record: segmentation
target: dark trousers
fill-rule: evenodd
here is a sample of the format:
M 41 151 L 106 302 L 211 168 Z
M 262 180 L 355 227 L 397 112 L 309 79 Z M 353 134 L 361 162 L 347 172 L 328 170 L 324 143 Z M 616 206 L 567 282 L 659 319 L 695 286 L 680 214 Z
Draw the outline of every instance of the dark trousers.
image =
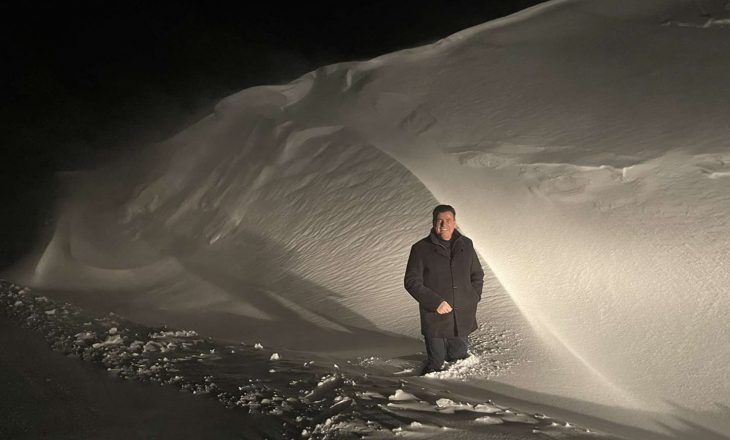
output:
M 445 338 L 425 336 L 425 342 L 428 359 L 424 368 L 424 373 L 441 370 L 445 361 L 452 361 L 466 358 L 468 355 L 467 351 L 468 345 L 468 341 L 467 337 L 447 337 Z

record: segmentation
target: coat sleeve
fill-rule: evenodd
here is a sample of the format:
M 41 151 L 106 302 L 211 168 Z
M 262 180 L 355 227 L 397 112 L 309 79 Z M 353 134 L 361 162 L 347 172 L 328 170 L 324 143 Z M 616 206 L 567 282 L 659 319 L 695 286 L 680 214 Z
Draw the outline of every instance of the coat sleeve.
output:
M 476 252 L 472 245 L 472 260 L 470 277 L 472 286 L 481 301 L 483 285 L 484 272 Z
M 424 267 L 423 262 L 414 246 L 411 249 L 406 269 L 404 280 L 404 285 L 409 294 L 415 298 L 424 309 L 435 312 L 438 307 L 444 300 L 432 289 L 424 285 L 423 278 Z

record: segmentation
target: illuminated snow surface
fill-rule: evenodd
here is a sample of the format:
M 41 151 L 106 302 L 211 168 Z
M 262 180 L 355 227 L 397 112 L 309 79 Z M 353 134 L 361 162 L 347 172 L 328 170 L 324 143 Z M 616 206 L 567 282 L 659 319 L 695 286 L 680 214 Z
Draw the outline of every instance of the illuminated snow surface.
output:
M 341 368 L 348 360 L 373 358 L 398 363 L 391 376 L 437 399 L 381 403 L 379 414 L 402 411 L 427 417 L 402 423 L 395 436 L 474 438 L 491 431 L 497 439 L 514 433 L 483 413 L 456 411 L 446 417 L 435 402 L 448 390 L 474 406 L 485 396 L 499 396 L 515 410 L 515 421 L 531 410 L 630 438 L 726 438 L 730 429 L 730 360 L 727 288 L 730 283 L 730 145 L 726 128 L 730 105 L 730 30 L 725 2 L 575 0 L 550 2 L 459 33 L 431 45 L 385 55 L 372 60 L 325 66 L 287 85 L 250 88 L 223 100 L 211 115 L 140 156 L 100 171 L 66 175 L 68 197 L 60 204 L 57 228 L 25 263 L 5 276 L 52 299 L 71 302 L 99 315 L 113 312 L 141 325 L 194 329 L 198 334 L 223 340 L 259 342 L 274 371 L 293 358 L 287 350 L 328 357 Z M 409 246 L 428 232 L 430 210 L 438 201 L 455 205 L 461 231 L 472 238 L 488 273 L 471 358 L 434 377 L 410 378 L 421 358 L 416 305 L 401 285 Z M 120 345 L 111 334 L 96 349 Z

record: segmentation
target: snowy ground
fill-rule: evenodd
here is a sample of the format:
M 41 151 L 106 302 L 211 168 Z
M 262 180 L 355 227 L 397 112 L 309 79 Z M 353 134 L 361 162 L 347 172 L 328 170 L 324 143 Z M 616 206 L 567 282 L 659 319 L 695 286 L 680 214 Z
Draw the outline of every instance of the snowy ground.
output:
M 377 357 L 335 358 L 313 353 L 278 350 L 254 342 L 231 345 L 199 336 L 195 331 L 144 327 L 116 316 L 90 317 L 77 307 L 35 295 L 31 290 L 3 281 L 0 285 L 0 311 L 5 335 L 22 336 L 23 340 L 5 338 L 3 356 L 2 373 L 10 383 L 10 377 L 28 384 L 11 387 L 12 401 L 4 400 L 4 432 L 12 438 L 93 438 L 99 434 L 107 438 L 121 438 L 126 435 L 155 434 L 165 438 L 185 438 L 208 434 L 220 438 L 390 438 L 398 437 L 481 438 L 617 438 L 539 413 L 528 412 L 489 399 L 477 400 L 459 397 L 448 382 L 459 382 L 474 375 L 496 374 L 475 355 L 450 367 L 447 373 L 435 373 L 423 378 L 413 378 L 412 371 L 420 365 L 420 359 L 382 359 Z M 118 380 L 112 382 L 85 366 L 81 373 L 68 370 L 81 368 L 76 364 L 69 368 L 68 359 L 50 356 L 38 341 L 40 335 L 57 352 L 89 362 Z M 220 410 L 185 397 L 173 398 L 168 389 L 176 389 L 220 404 Z M 23 364 L 19 351 L 34 353 L 34 359 L 45 359 L 44 368 L 16 367 Z M 73 420 L 61 423 L 34 406 L 33 397 L 41 400 L 44 410 Z M 161 392 L 133 384 L 139 382 L 165 386 Z M 191 433 L 188 429 L 193 419 L 198 423 L 204 418 L 208 421 Z M 147 399 L 166 407 L 151 410 Z M 24 334 L 21 328 L 34 330 L 35 335 Z M 125 424 L 141 422 L 134 430 Z M 64 400 L 74 408 L 66 410 Z M 119 379 L 130 383 L 119 386 Z

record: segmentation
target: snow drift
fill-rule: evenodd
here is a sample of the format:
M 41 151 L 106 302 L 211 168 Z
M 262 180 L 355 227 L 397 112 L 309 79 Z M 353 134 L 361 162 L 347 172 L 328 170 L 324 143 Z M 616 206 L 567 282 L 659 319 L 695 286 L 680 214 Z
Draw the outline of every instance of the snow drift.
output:
M 223 100 L 209 117 L 160 145 L 136 177 L 118 170 L 117 184 L 93 182 L 64 205 L 55 235 L 34 265 L 29 284 L 39 287 L 92 292 L 125 304 L 154 316 L 187 316 L 211 331 L 323 329 L 342 336 L 364 330 L 415 337 L 418 332 L 415 305 L 401 287 L 408 247 L 428 231 L 430 210 L 437 201 L 455 205 L 461 231 L 470 236 L 492 273 L 490 297 L 480 311 L 480 320 L 529 326 L 523 365 L 496 382 L 541 399 L 625 423 L 660 429 L 652 421 L 624 416 L 635 409 L 651 411 L 660 423 L 672 424 L 671 414 L 683 409 L 715 429 L 728 431 L 727 410 L 730 400 L 727 287 L 730 282 L 730 190 L 730 155 L 725 118 L 729 113 L 730 29 L 724 27 L 724 2 L 703 2 L 703 10 L 688 2 L 571 0 L 551 2 L 459 33 L 431 45 L 392 53 L 372 60 L 325 66 L 287 85 L 251 88 Z M 550 365 L 533 361 L 547 351 Z

